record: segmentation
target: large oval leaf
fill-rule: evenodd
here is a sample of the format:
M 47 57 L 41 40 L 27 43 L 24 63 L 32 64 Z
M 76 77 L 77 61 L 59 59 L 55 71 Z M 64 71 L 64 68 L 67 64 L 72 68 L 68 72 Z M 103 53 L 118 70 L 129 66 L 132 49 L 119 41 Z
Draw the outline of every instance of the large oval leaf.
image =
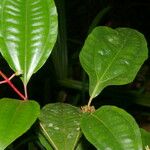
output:
M 142 142 L 141 137 L 140 130 L 135 121 L 128 113 L 123 110 L 113 106 L 104 106 L 99 109 L 93 113 L 89 114 L 85 113 L 81 121 L 81 128 L 85 136 L 97 149 L 102 150 L 142 150 Z
M 49 104 L 47 105 L 42 109 L 40 117 L 39 116 L 41 130 L 43 134 L 49 143 L 50 144 L 52 145 L 55 150 L 66 150 L 66 149 L 70 150 L 74 150 L 80 136 L 80 113 L 79 108 L 74 107 L 68 104 L 58 103 L 54 104 Z
M 55 43 L 57 35 L 57 13 L 55 5 L 53 0 L 1 0 L 0 3 L 0 50 L 3 56 L 7 61 L 13 70 L 22 74 L 22 79 L 25 85 L 28 82 L 33 73 L 34 73 L 43 65 L 50 54 Z
M 148 53 L 148 51 L 146 41 L 143 35 L 137 31 L 132 29 L 126 28 L 122 28 L 112 29 L 108 27 L 96 27 L 88 37 L 86 40 L 82 50 L 80 54 L 80 58 L 81 64 L 84 69 L 88 73 L 90 82 L 89 88 L 90 92 L 90 96 L 93 98 L 99 94 L 103 89 L 105 87 L 109 85 L 117 85 L 126 84 L 132 81 L 135 77 L 140 67 L 143 63 L 147 57 Z
M 0 100 L 0 150 L 3 150 L 11 143 L 17 138 L 27 131 L 32 125 L 36 120 L 40 113 L 40 107 L 37 102 L 33 101 L 21 101 L 13 99 L 3 98 L 5 99 Z

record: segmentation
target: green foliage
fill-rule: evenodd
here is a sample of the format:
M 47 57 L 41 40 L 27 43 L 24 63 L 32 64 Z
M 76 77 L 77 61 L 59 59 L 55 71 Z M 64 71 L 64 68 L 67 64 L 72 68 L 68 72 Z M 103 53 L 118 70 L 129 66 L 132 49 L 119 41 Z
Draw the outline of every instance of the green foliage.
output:
M 90 82 L 89 89 L 90 94 L 91 98 L 93 98 L 97 96 L 106 86 L 111 85 L 119 85 L 126 84 L 132 81 L 135 77 L 138 71 L 145 60 L 148 56 L 147 55 L 148 51 L 146 41 L 143 35 L 137 31 L 132 29 L 126 28 L 122 28 L 112 29 L 108 27 L 98 27 L 93 30 L 93 31 L 87 38 L 80 54 L 80 61 L 82 66 L 85 70 L 88 73 Z
M 22 82 L 23 80 L 25 96 L 10 81 L 14 75 L 9 78 L 7 78 L 0 69 L 0 75 L 4 80 L 0 82 L 0 84 L 8 83 L 12 89 L 25 101 L 21 101 L 14 99 L 3 98 L 0 102 L 0 150 L 3 150 L 16 139 L 23 134 L 29 129 L 39 116 L 39 128 L 38 137 L 42 145 L 48 150 L 84 150 L 81 140 L 78 144 L 81 134 L 83 133 L 90 143 L 94 145 L 97 149 L 118 150 L 142 150 L 142 148 L 149 144 L 149 133 L 140 129 L 133 117 L 123 110 L 113 106 L 103 106 L 94 112 L 90 112 L 92 107 L 90 106 L 93 98 L 99 95 L 102 90 L 107 86 L 112 85 L 119 85 L 126 84 L 132 81 L 147 57 L 148 50 L 146 41 L 143 35 L 137 31 L 129 28 L 122 28 L 112 29 L 108 27 L 97 27 L 92 31 L 102 17 L 109 11 L 110 7 L 104 8 L 94 19 L 89 30 L 90 34 L 87 38 L 80 54 L 80 58 L 81 64 L 89 76 L 89 90 L 90 98 L 87 106 L 82 107 L 83 114 L 78 107 L 74 107 L 68 104 L 54 103 L 56 104 L 48 104 L 42 108 L 40 116 L 40 107 L 36 102 L 27 100 L 27 85 L 32 75 L 40 69 L 50 55 L 56 41 L 57 35 L 57 28 L 58 24 L 56 7 L 53 0 L 0 0 L 0 51 L 10 66 L 16 73 L 15 75 L 21 74 Z M 61 79 L 65 78 L 67 73 L 67 47 L 66 30 L 62 31 L 60 26 L 57 49 L 54 58 L 60 58 L 64 61 L 60 66 L 57 76 Z M 81 82 L 65 79 L 62 83 L 69 87 L 75 84 L 74 88 L 78 89 L 82 88 Z M 63 16 L 66 11 L 61 9 L 61 5 L 66 5 L 62 2 L 58 4 L 59 8 L 59 13 L 63 12 Z M 65 20 L 60 19 L 63 24 L 63 29 L 65 29 Z M 55 60 L 56 66 L 60 63 L 60 59 Z M 33 149 L 33 144 L 30 144 L 29 149 Z M 64 45 L 61 45 L 61 41 L 65 41 Z M 64 74 L 59 75 L 63 69 Z M 63 54 L 63 56 L 58 56 L 58 54 Z M 87 89 L 87 83 L 86 85 L 85 89 Z
M 27 84 L 33 73 L 39 70 L 49 56 L 52 50 L 56 40 L 57 36 L 57 23 L 58 25 L 57 17 L 57 13 L 55 5 L 53 0 L 24 0 L 19 1 L 17 0 L 1 0 L 0 3 L 0 50 L 3 56 L 7 61 L 10 66 L 14 71 L 22 75 L 22 80 L 25 85 Z
M 84 113 L 81 121 L 81 128 L 83 132 L 86 137 L 97 149 L 101 149 L 122 150 L 142 150 L 142 144 L 140 130 L 132 116 L 131 116 L 126 112 L 123 110 L 113 106 L 103 106 L 97 110 L 93 113 L 89 114 L 90 113 Z
M 44 107 L 41 111 L 41 113 L 40 118 L 39 116 L 41 130 L 48 142 L 53 146 L 55 150 L 67 150 L 65 149 L 74 150 L 74 148 L 75 148 L 81 133 L 80 130 L 80 117 L 81 113 L 79 110 L 79 108 L 74 107 L 68 104 L 58 103 L 54 104 L 49 104 Z
M 47 150 L 53 150 L 52 146 L 50 144 L 43 134 L 40 133 L 39 132 L 38 137 L 41 143 L 46 149 Z
M 14 99 L 12 99 L 4 98 L 0 100 L 0 150 L 3 150 L 11 143 L 17 138 L 27 131 L 32 125 L 40 114 L 40 107 L 38 103 L 34 101 L 21 101 Z
M 147 147 L 145 146 L 150 146 L 150 132 L 147 131 L 143 129 L 141 129 L 141 133 L 143 145 L 143 148 Z

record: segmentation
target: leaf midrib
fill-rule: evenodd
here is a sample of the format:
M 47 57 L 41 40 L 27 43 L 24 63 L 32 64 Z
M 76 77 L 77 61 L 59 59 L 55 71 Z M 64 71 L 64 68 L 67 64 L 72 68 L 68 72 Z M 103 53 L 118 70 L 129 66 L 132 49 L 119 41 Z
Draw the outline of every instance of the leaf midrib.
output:
M 24 26 L 25 30 L 24 35 L 25 33 L 24 37 L 25 35 L 25 43 L 24 56 L 25 56 L 24 59 L 24 75 L 23 79 L 24 77 L 24 82 L 23 82 L 26 86 L 27 82 L 27 52 L 28 38 L 28 0 L 26 0 L 25 3 L 25 28 Z
M 54 150 L 59 150 L 52 139 L 51 138 L 42 124 L 43 123 L 39 123 L 41 127 L 42 131 L 43 129 L 44 134 L 48 139 L 49 143 L 53 144 L 51 145 L 56 149 Z
M 118 141 L 118 140 L 113 133 L 114 132 L 110 132 L 112 131 L 108 128 L 110 127 L 107 127 L 107 126 L 103 121 L 98 118 L 99 117 L 93 114 L 90 115 L 94 117 L 92 118 L 94 118 L 99 122 L 103 124 L 104 126 L 114 138 L 116 142 L 117 144 L 118 142 L 118 146 L 119 144 L 122 148 L 122 144 L 121 146 L 119 142 Z
M 49 30 L 46 38 L 44 44 L 41 49 L 40 54 L 38 57 L 39 62 L 38 63 L 32 72 L 33 74 L 33 71 L 38 70 L 39 66 L 38 66 L 42 57 L 43 56 L 45 52 L 44 49 L 46 49 L 47 44 L 50 36 L 50 32 Z M 25 68 L 26 82 L 23 82 L 27 84 L 30 76 L 28 71 L 27 68 L 27 64 L 25 64 Z M 27 56 L 27 49 L 28 41 L 27 43 L 26 41 L 25 51 L 25 56 Z M 26 8 L 26 22 L 28 22 L 28 14 L 27 11 L 28 11 Z M 43 1 L 48 4 L 45 5 L 49 8 L 49 4 L 48 1 Z M 27 33 L 28 33 L 28 28 L 26 28 L 25 33 Z M 49 23 L 48 25 L 50 26 L 50 22 L 49 18 L 47 18 Z M 27 34 L 26 35 L 26 39 L 27 42 L 28 37 L 27 38 Z M 25 62 L 27 62 L 27 60 L 25 57 Z M 26 6 L 28 9 L 27 5 Z M 47 54 L 47 51 L 46 52 Z
M 115 55 L 111 62 L 105 70 L 101 77 L 100 77 L 100 79 L 98 79 L 99 78 L 95 69 L 95 73 L 97 77 L 97 79 L 98 80 L 97 83 L 91 95 L 91 99 L 93 99 L 95 96 L 97 92 L 97 91 L 98 90 L 101 83 L 103 83 L 102 79 L 103 79 L 103 78 L 112 65 L 114 61 L 116 60 L 117 57 L 120 53 L 123 47 L 123 45 L 125 44 L 126 41 L 124 41 L 124 43 L 122 44 L 122 48 L 120 48 L 120 50 Z M 95 63 L 95 59 L 94 59 L 94 63 Z M 95 57 L 94 57 L 95 58 Z M 102 90 L 102 89 L 101 90 Z

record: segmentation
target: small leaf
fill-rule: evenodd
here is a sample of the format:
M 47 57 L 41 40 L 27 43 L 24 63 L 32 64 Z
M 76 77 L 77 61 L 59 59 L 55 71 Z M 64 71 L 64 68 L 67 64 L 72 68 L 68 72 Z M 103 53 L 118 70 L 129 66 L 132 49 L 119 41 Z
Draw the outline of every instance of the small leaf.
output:
M 66 149 L 70 150 L 74 150 L 80 136 L 80 113 L 79 109 L 68 104 L 58 103 L 54 104 L 49 104 L 44 107 L 41 112 L 41 114 L 39 118 L 40 122 L 41 130 L 43 133 L 48 142 L 52 145 L 55 150 L 66 150 Z
M 81 121 L 81 128 L 85 136 L 97 149 L 102 150 L 142 150 L 142 144 L 140 131 L 133 117 L 123 110 L 113 106 L 104 106 L 90 114 L 87 113 L 83 114 L 83 117 Z
M 57 36 L 57 23 L 58 25 L 57 17 L 57 13 L 55 5 L 53 0 L 1 0 L 0 3 L 0 51 L 12 69 L 16 72 L 22 73 L 22 79 L 24 84 L 26 85 L 31 77 L 33 73 L 39 70 L 45 62 L 49 56 L 52 50 L 56 40 Z
M 85 70 L 88 73 L 90 82 L 89 89 L 90 96 L 93 98 L 97 96 L 103 89 L 104 88 L 109 85 L 119 85 L 126 84 L 130 82 L 132 82 L 141 66 L 145 60 L 148 56 L 148 50 L 146 41 L 143 35 L 137 31 L 129 28 L 122 28 L 112 29 L 108 27 L 96 27 L 92 32 L 87 38 L 80 54 L 80 61 L 82 66 Z
M 23 101 L 12 99 L 4 98 L 0 100 L 0 150 L 3 150 L 16 139 L 28 130 L 36 120 L 39 115 L 40 111 L 40 107 L 38 103 L 34 101 Z
M 147 131 L 143 129 L 141 129 L 141 133 L 143 145 L 143 149 L 144 148 L 147 146 L 149 146 L 150 148 L 150 132 Z

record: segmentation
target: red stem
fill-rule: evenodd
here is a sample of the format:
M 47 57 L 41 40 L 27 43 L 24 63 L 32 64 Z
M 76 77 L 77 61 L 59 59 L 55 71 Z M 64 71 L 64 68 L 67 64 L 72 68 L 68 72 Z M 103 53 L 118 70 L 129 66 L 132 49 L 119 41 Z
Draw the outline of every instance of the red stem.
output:
M 10 80 L 11 79 L 16 75 L 14 73 L 10 78 L 6 78 L 8 77 L 1 71 L 0 70 L 0 74 L 4 79 L 6 81 L 2 81 L 2 83 L 8 83 L 11 88 L 24 100 L 27 100 L 27 98 L 18 90 Z
M 0 80 L 0 84 L 3 84 L 8 82 L 5 80 L 1 81 Z M 9 80 L 10 80 L 17 75 L 15 74 L 13 74 L 10 78 L 9 76 Z

